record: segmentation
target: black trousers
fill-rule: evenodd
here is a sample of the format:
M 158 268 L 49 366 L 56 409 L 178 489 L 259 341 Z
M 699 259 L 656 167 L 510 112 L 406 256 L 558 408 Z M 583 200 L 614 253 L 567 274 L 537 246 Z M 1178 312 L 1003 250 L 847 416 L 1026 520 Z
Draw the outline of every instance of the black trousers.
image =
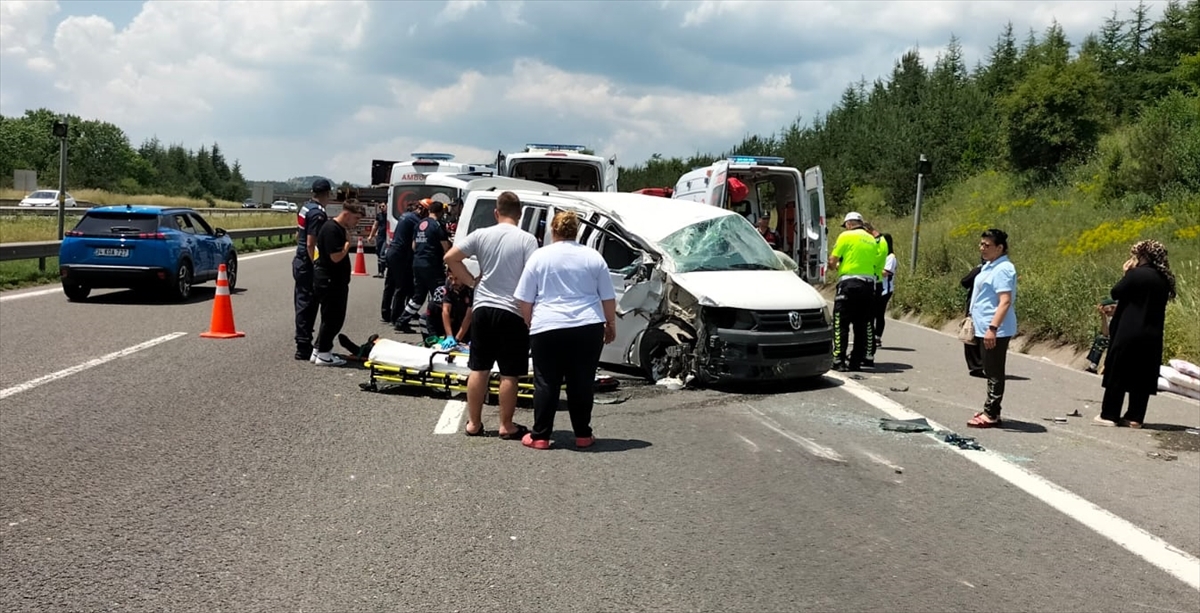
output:
M 984 339 L 976 336 L 976 342 L 981 351 L 983 368 L 987 381 L 987 396 L 984 407 L 984 411 L 989 417 L 996 419 L 1000 418 L 1002 410 L 1002 404 L 1006 383 L 1006 360 L 1011 337 L 997 337 L 995 345 L 991 350 L 984 347 Z
M 1123 419 L 1133 422 L 1142 423 L 1146 415 L 1150 394 L 1137 392 L 1126 392 L 1120 389 L 1106 388 L 1102 401 L 1101 418 L 1112 421 L 1117 421 L 1121 418 L 1121 410 L 1126 393 L 1128 393 L 1129 399 L 1128 408 Z
M 880 339 L 882 338 L 886 322 L 887 307 L 893 294 L 889 293 L 884 295 L 877 295 L 876 299 L 873 326 L 874 337 Z
M 566 385 L 567 405 L 574 433 L 577 438 L 592 437 L 592 430 L 590 425 L 594 398 L 595 375 L 603 345 L 604 324 L 596 323 L 583 326 L 545 331 L 530 336 L 534 375 L 534 423 L 531 435 L 533 439 L 548 440 L 552 433 L 562 385 Z
M 846 279 L 838 283 L 834 306 L 834 353 L 835 363 L 845 363 L 850 332 L 853 327 L 854 342 L 849 362 L 851 367 L 859 367 L 868 355 L 873 359 L 873 323 L 875 299 L 874 284 L 870 281 L 855 279 Z
M 417 317 L 423 303 L 439 287 L 445 284 L 445 268 L 440 265 L 434 267 L 412 267 L 413 286 L 411 295 L 398 319 L 396 324 L 407 324 L 415 317 Z
M 294 282 L 295 334 L 295 341 L 298 353 L 311 352 L 313 344 L 313 335 L 318 309 L 318 303 L 314 293 L 314 275 L 313 264 L 306 258 L 294 257 L 292 266 Z
M 349 289 L 349 283 L 343 280 L 323 279 L 317 279 L 314 286 L 317 299 L 320 305 L 321 322 L 316 345 L 317 351 L 323 353 L 332 351 L 334 340 L 341 331 L 346 317 Z
M 386 262 L 384 286 L 381 304 L 381 320 L 391 323 L 398 321 L 413 290 L 412 257 L 394 249 L 388 249 L 385 255 Z
M 378 274 L 383 275 L 385 274 L 386 266 L 386 244 L 385 240 L 377 240 L 375 244 L 375 250 L 377 258 Z
M 964 344 L 964 357 L 969 373 L 982 373 L 984 369 L 982 353 L 982 343 L 978 341 L 974 344 Z

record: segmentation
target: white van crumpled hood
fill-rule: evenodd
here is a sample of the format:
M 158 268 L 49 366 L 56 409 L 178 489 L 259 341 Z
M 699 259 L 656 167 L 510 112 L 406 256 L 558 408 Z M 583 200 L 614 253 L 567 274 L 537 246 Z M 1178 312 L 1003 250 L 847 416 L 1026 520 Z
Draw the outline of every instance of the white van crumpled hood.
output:
M 763 270 L 738 270 L 734 271 L 711 271 L 670 274 L 673 280 L 703 303 L 705 297 L 719 306 L 755 310 L 789 310 L 823 308 L 827 305 L 820 293 L 792 272 Z

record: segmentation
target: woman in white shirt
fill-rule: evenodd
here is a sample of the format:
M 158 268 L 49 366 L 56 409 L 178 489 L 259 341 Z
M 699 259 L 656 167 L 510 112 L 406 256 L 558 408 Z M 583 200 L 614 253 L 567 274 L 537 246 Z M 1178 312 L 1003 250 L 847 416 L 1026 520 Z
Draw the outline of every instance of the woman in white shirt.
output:
M 880 348 L 885 324 L 888 304 L 895 290 L 895 277 L 898 261 L 894 252 L 892 235 L 885 233 L 880 238 L 887 244 L 887 254 L 882 273 L 881 293 L 876 301 L 876 310 L 874 317 L 875 347 Z
M 565 381 L 568 407 L 578 449 L 589 447 L 595 442 L 590 424 L 594 395 L 594 379 L 603 345 L 615 339 L 615 293 L 606 262 L 598 252 L 577 242 L 580 222 L 574 212 L 565 211 L 556 214 L 551 224 L 553 243 L 536 251 L 527 262 L 515 293 L 523 316 L 530 329 L 530 343 L 534 374 L 534 422 L 532 431 L 523 437 L 523 445 L 537 449 L 548 449 L 561 388 Z

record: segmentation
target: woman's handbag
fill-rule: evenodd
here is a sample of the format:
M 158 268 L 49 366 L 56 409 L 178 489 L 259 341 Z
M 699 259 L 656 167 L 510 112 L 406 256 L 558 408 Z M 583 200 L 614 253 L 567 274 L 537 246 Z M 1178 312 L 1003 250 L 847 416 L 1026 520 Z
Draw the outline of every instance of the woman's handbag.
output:
M 971 317 L 967 315 L 960 323 L 957 336 L 959 340 L 965 344 L 970 345 L 976 344 L 975 337 L 975 331 L 973 321 Z

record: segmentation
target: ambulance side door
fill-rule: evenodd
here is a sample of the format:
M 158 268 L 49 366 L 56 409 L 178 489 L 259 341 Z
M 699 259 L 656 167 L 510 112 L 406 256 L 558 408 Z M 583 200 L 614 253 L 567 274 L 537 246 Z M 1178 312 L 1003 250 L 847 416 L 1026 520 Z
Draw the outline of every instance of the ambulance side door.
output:
M 727 184 L 729 168 L 729 161 L 720 161 L 712 165 L 707 186 L 707 195 L 705 199 L 705 203 L 722 208 L 728 208 L 727 195 Z
M 801 228 L 802 237 L 806 252 L 805 262 L 800 264 L 806 275 L 806 280 L 811 284 L 824 284 L 826 280 L 826 263 L 828 259 L 828 235 L 827 231 L 823 177 L 820 167 L 812 167 L 804 172 L 804 188 L 806 195 L 802 223 L 797 226 Z
M 604 182 L 603 191 L 610 192 L 618 192 L 618 176 L 619 170 L 615 154 L 608 159 L 604 175 Z

